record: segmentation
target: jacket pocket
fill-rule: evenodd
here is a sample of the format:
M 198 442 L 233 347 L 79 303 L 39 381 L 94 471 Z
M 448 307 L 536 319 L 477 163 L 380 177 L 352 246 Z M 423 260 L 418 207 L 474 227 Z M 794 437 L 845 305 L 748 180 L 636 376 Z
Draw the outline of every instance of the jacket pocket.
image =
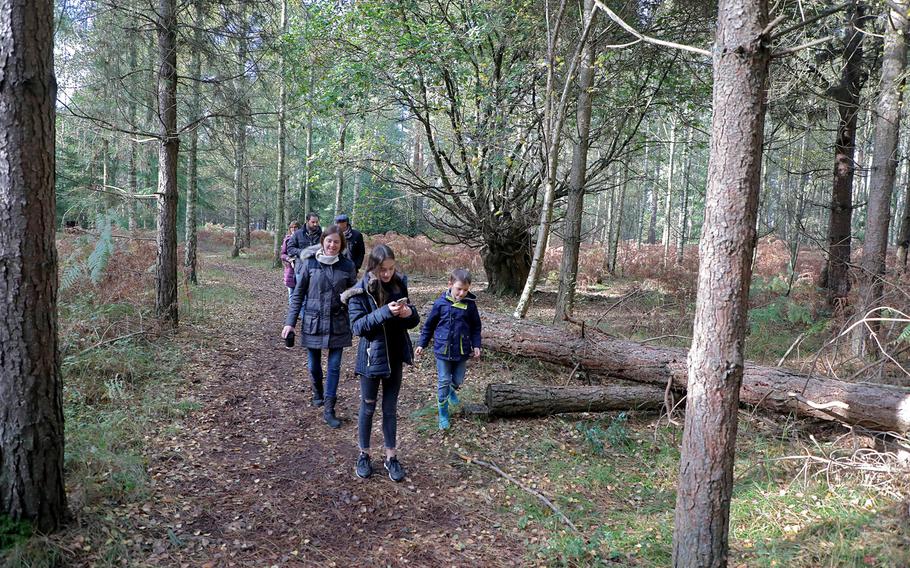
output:
M 302 331 L 307 334 L 314 335 L 319 333 L 319 328 L 320 316 L 319 312 L 305 312 L 302 324 Z

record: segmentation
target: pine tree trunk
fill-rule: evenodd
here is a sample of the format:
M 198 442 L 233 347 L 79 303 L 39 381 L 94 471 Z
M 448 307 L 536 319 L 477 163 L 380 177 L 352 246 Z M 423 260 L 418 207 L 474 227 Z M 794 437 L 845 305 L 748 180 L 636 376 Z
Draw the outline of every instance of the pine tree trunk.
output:
M 692 346 L 688 356 L 688 391 L 674 526 L 673 565 L 679 567 L 725 567 L 728 559 L 729 512 L 732 491 L 739 394 L 744 364 L 743 345 L 747 324 L 748 302 L 760 181 L 765 102 L 770 50 L 761 33 L 767 23 L 767 0 L 720 0 L 718 11 L 716 39 L 713 51 L 713 107 L 712 132 L 704 226 L 700 246 L 700 264 Z
M 629 179 L 629 166 L 628 161 L 624 161 L 623 170 L 623 175 L 619 198 L 616 207 L 616 214 L 615 233 L 612 237 L 612 244 L 610 248 L 611 254 L 608 268 L 610 275 L 615 275 L 618 251 L 621 240 L 622 226 L 622 217 L 624 205 L 626 189 Z
M 306 143 L 304 172 L 303 195 L 301 201 L 303 209 L 300 216 L 304 217 L 311 211 L 310 198 L 310 188 L 311 170 L 312 166 L 311 162 L 313 150 L 313 121 L 312 100 L 307 110 Z M 315 65 L 310 70 L 310 89 L 308 95 L 313 98 L 313 91 L 315 84 Z
M 876 106 L 875 128 L 870 187 L 867 205 L 866 230 L 861 265 L 859 304 L 856 312 L 857 318 L 864 318 L 872 310 L 881 307 L 890 218 L 891 199 L 896 175 L 898 138 L 907 51 L 905 37 L 908 30 L 908 1 L 895 1 L 891 3 L 901 10 L 889 9 L 886 21 L 885 41 L 882 68 L 880 100 Z M 871 321 L 854 327 L 853 348 L 855 355 L 864 356 L 876 350 L 871 334 L 878 333 L 880 323 Z
M 539 280 L 550 236 L 562 134 L 567 108 L 567 97 L 581 53 L 593 25 L 597 12 L 593 11 L 584 18 L 584 30 L 578 44 L 576 55 L 572 60 L 565 74 L 565 82 L 561 96 L 556 100 L 552 79 L 556 64 L 555 44 L 559 34 L 559 25 L 548 41 L 548 63 L 550 71 L 547 86 L 546 104 L 548 109 L 546 123 L 547 127 L 546 162 L 544 186 L 544 195 L 537 232 L 537 236 L 528 276 L 514 313 L 516 317 L 524 317 L 529 309 L 531 297 Z
M 687 350 L 616 339 L 600 333 L 586 333 L 575 326 L 547 325 L 483 311 L 483 344 L 485 349 L 525 359 L 531 359 L 565 367 L 560 376 L 568 376 L 573 369 L 599 379 L 606 386 L 622 381 L 647 384 L 663 388 L 670 384 L 673 389 L 683 391 L 688 387 Z M 862 426 L 876 430 L 904 433 L 910 431 L 910 406 L 906 402 L 910 396 L 910 389 L 864 382 L 852 383 L 824 377 L 800 374 L 783 368 L 761 366 L 746 361 L 740 392 L 740 402 L 775 412 Z
M 133 198 L 138 192 L 137 167 L 137 162 L 138 144 L 131 137 L 129 141 L 129 151 L 127 181 L 128 188 L 127 207 L 128 229 L 131 234 L 135 232 L 137 227 L 136 210 L 136 199 Z M 128 107 L 129 121 L 130 128 L 137 129 L 137 105 L 134 97 L 129 97 Z M 135 38 L 131 38 L 129 46 L 129 67 L 130 71 L 134 71 L 137 66 L 137 51 Z
M 569 182 L 567 207 L 565 217 L 563 252 L 560 269 L 559 287 L 555 309 L 555 319 L 559 321 L 572 316 L 577 283 L 579 251 L 580 247 L 589 140 L 593 98 L 590 91 L 594 77 L 594 61 L 595 47 L 593 41 L 587 43 L 583 49 L 579 66 L 576 122 L 578 131 L 578 140 L 574 146 Z M 594 9 L 593 0 L 584 0 L 584 21 L 587 21 Z
M 0 516 L 29 521 L 42 533 L 60 529 L 67 511 L 64 478 L 64 421 L 57 320 L 57 253 L 55 245 L 55 127 L 56 84 L 53 63 L 53 4 L 49 1 L 24 2 L 0 0 L 0 104 L 0 218 L 0 298 L 0 420 Z
M 838 104 L 839 121 L 835 144 L 835 159 L 833 187 L 829 209 L 828 248 L 825 276 L 828 303 L 832 306 L 846 298 L 850 290 L 850 281 L 848 271 L 851 253 L 852 196 L 855 168 L 854 158 L 856 145 L 857 120 L 862 82 L 862 42 L 865 34 L 861 30 L 863 19 L 863 6 L 852 1 L 847 13 L 847 35 L 842 55 L 843 62 L 840 81 L 833 93 Z
M 197 224 L 198 184 L 198 129 L 201 125 L 197 124 L 189 133 L 188 166 L 188 176 L 186 200 L 185 227 L 185 249 L 184 266 L 185 278 L 189 283 L 198 284 L 197 271 Z M 190 114 L 191 120 L 198 120 L 201 109 L 200 81 L 202 80 L 201 69 L 201 46 L 204 38 L 202 29 L 204 12 L 201 0 L 194 0 L 196 28 L 194 32 L 195 45 L 192 51 L 191 72 L 193 79 L 190 102 L 191 107 Z
M 672 237 L 672 200 L 675 164 L 675 154 L 676 140 L 677 120 L 671 118 L 670 141 L 668 155 L 668 163 L 667 190 L 665 202 L 664 221 L 664 229 L 662 237 L 663 251 L 663 264 L 665 268 L 669 263 L 669 254 Z
M 238 76 L 234 83 L 236 101 L 234 123 L 235 130 L 234 137 L 234 173 L 233 177 L 234 187 L 234 236 L 231 257 L 238 257 L 241 249 L 245 246 L 244 240 L 245 232 L 243 227 L 244 217 L 244 168 L 246 145 L 246 67 L 247 51 L 246 24 L 245 15 L 241 14 L 243 21 L 239 32 L 238 45 Z
M 898 270 L 902 272 L 906 271 L 908 247 L 910 247 L 910 174 L 908 174 L 905 186 L 905 195 L 903 212 L 900 225 L 897 247 Z
M 342 114 L 341 119 L 341 123 L 339 131 L 339 149 L 335 171 L 335 214 L 336 216 L 342 213 L 342 203 L 344 184 L 344 172 L 345 150 L 346 134 L 348 125 L 346 116 Z
M 687 135 L 686 150 L 686 155 L 680 207 L 680 220 L 678 228 L 677 244 L 676 249 L 676 264 L 681 266 L 683 264 L 687 234 L 689 186 L 691 175 L 691 166 L 693 150 L 693 144 L 694 128 L 690 128 Z
M 160 131 L 158 193 L 156 285 L 156 316 L 164 326 L 175 328 L 178 324 L 177 287 L 177 241 L 176 237 L 178 192 L 177 183 L 177 173 L 179 142 L 177 130 L 177 106 L 176 95 L 177 85 L 176 0 L 160 0 L 157 28 L 159 50 L 158 111 L 161 127 Z
M 283 50 L 280 56 L 280 76 L 278 125 L 279 129 L 278 142 L 278 183 L 276 199 L 276 218 L 274 235 L 273 258 L 273 265 L 276 269 L 282 266 L 280 254 L 285 232 L 285 208 L 287 188 L 286 163 L 286 108 L 287 104 L 286 81 L 286 60 Z M 281 0 L 281 23 L 282 35 L 286 34 L 288 26 L 287 5 L 287 0 Z
M 621 385 L 611 384 L 600 386 L 554 386 L 544 385 L 491 383 L 487 387 L 485 394 L 486 411 L 489 417 L 545 416 L 554 414 L 570 412 L 603 412 L 615 410 L 657 410 L 664 406 L 664 388 L 652 385 L 632 384 Z

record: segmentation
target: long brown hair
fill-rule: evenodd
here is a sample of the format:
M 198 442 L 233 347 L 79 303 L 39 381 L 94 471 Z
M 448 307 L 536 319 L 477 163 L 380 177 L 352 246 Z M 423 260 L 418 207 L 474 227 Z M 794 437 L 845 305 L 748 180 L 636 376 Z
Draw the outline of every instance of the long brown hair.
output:
M 379 308 L 389 302 L 389 294 L 386 287 L 382 285 L 377 272 L 382 263 L 388 260 L 395 260 L 395 255 L 391 248 L 384 244 L 378 244 L 372 248 L 367 261 L 367 272 L 374 277 L 370 279 L 367 290 L 376 300 Z M 401 291 L 403 287 L 402 276 L 396 268 L 388 287 L 395 292 Z

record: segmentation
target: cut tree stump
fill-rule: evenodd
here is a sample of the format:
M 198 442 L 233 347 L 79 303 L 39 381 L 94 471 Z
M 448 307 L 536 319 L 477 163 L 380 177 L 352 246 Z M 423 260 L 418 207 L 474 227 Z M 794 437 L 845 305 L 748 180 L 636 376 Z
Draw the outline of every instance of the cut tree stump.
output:
M 486 312 L 483 316 L 483 345 L 486 349 L 581 369 L 593 374 L 664 387 L 671 381 L 674 389 L 685 390 L 687 381 L 686 350 L 663 348 L 612 338 L 600 331 L 589 332 L 585 338 L 580 331 L 560 328 Z M 910 389 L 869 383 L 853 383 L 796 373 L 782 368 L 760 366 L 746 362 L 740 396 L 741 402 L 778 412 L 836 421 L 849 425 L 857 425 L 876 430 L 903 433 L 910 431 Z
M 486 394 L 486 410 L 490 417 L 541 416 L 571 412 L 600 412 L 616 410 L 658 410 L 664 405 L 664 389 L 655 386 L 642 384 L 593 386 L 564 386 L 501 384 L 494 384 L 487 385 Z

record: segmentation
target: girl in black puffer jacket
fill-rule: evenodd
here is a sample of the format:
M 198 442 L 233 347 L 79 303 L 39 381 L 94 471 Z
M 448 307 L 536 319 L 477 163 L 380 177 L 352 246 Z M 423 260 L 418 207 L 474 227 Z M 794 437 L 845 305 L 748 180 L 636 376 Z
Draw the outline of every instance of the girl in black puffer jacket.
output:
M 360 377 L 361 401 L 358 424 L 360 449 L 356 470 L 358 477 L 367 478 L 372 474 L 369 452 L 373 416 L 375 412 L 379 387 L 382 386 L 382 425 L 386 457 L 384 465 L 392 480 L 398 482 L 405 478 L 405 473 L 397 458 L 396 444 L 397 426 L 397 402 L 402 380 L 403 363 L 413 363 L 413 348 L 407 330 L 419 325 L 418 311 L 407 301 L 407 277 L 396 271 L 393 251 L 387 245 L 376 245 L 368 257 L 366 274 L 359 283 L 342 294 L 342 301 L 347 303 L 352 332 L 360 337 L 355 372 Z

